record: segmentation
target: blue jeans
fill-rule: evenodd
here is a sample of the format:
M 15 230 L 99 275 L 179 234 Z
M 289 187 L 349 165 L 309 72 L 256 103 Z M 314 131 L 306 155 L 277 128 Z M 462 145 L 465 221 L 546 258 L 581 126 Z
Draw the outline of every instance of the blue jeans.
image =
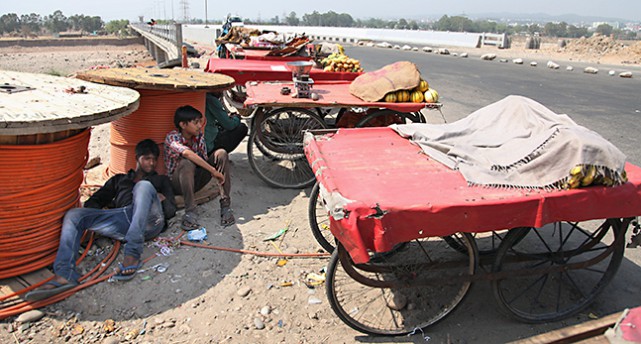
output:
M 160 201 L 156 191 L 151 183 L 143 180 L 136 183 L 133 190 L 133 203 L 123 208 L 109 209 L 77 208 L 69 210 L 65 215 L 62 228 L 60 242 L 54 265 L 54 273 L 72 282 L 77 282 L 80 275 L 75 269 L 78 254 L 80 246 L 80 241 L 85 230 L 92 230 L 101 235 L 125 242 L 125 255 L 134 257 L 139 261 L 142 253 L 144 241 L 157 236 L 162 230 L 164 226 L 164 217 Z

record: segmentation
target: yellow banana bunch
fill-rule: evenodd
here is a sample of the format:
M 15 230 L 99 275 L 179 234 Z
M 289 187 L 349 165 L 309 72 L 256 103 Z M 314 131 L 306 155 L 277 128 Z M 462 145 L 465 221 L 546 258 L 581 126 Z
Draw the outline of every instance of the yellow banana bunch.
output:
M 628 179 L 625 170 L 621 173 L 620 177 L 617 177 L 617 173 L 612 172 L 608 169 L 597 169 L 597 167 L 593 165 L 577 165 L 570 170 L 570 177 L 566 183 L 564 188 L 573 189 L 593 185 L 613 186 L 628 182 Z

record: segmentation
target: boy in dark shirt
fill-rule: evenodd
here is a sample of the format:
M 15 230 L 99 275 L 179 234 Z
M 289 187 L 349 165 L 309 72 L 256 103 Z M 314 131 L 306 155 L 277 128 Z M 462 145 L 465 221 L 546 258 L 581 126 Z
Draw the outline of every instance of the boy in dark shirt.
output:
M 157 174 L 155 170 L 160 151 L 154 140 L 147 139 L 138 143 L 136 147 L 137 168 L 125 174 L 118 174 L 112 177 L 93 195 L 85 202 L 84 207 L 69 210 L 64 217 L 59 248 L 54 265 L 55 278 L 43 286 L 26 294 L 25 298 L 30 301 L 43 299 L 72 288 L 78 284 L 79 273 L 74 268 L 84 230 L 92 230 L 101 235 L 125 242 L 124 248 L 125 259 L 114 276 L 116 280 L 131 280 L 142 264 L 141 257 L 144 241 L 155 237 L 165 228 L 167 220 L 175 215 L 176 206 L 171 184 L 167 176 Z M 110 209 L 102 209 L 106 207 L 113 207 Z

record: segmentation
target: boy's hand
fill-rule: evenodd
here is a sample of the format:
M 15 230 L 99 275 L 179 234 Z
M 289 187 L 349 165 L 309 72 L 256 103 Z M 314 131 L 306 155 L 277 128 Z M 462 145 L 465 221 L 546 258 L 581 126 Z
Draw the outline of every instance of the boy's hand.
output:
M 167 198 L 161 193 L 157 193 L 158 197 L 161 202 L 165 200 Z
M 225 177 L 224 176 L 224 175 L 216 170 L 213 170 L 212 175 L 215 179 L 216 178 L 221 185 L 224 184 Z

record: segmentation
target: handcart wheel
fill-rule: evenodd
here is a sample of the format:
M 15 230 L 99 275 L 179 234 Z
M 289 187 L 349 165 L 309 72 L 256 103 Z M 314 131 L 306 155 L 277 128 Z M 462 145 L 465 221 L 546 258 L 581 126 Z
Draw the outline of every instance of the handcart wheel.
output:
M 492 281 L 493 292 L 502 311 L 521 321 L 534 323 L 539 322 L 555 321 L 577 313 L 587 307 L 603 290 L 618 270 L 624 253 L 625 232 L 630 220 L 610 219 L 588 221 L 577 223 L 560 222 L 548 225 L 539 229 L 519 228 L 510 231 L 499 248 L 493 267 L 493 272 L 506 274 L 507 278 Z
M 314 113 L 302 108 L 278 108 L 254 120 L 247 147 L 249 163 L 252 168 L 268 185 L 278 188 L 304 188 L 312 185 L 315 180 L 314 174 L 304 154 L 303 147 L 303 132 L 307 130 L 327 128 L 325 122 Z
M 373 263 L 355 265 L 346 250 L 339 244 L 333 253 L 328 266 L 326 285 L 327 296 L 331 306 L 340 319 L 352 328 L 364 333 L 376 335 L 402 335 L 431 325 L 442 319 L 456 308 L 464 298 L 472 283 L 469 277 L 475 273 L 478 257 L 476 248 L 470 234 L 462 233 L 456 236 L 468 250 L 468 255 L 464 258 L 446 247 L 440 237 L 422 238 L 406 243 L 388 254 L 378 255 Z
M 387 126 L 393 124 L 404 124 L 408 122 L 425 123 L 425 118 L 420 112 L 414 113 L 404 113 L 386 109 L 377 111 L 367 115 L 355 124 L 357 128 L 364 127 L 378 127 Z
M 335 248 L 334 244 L 335 240 L 329 228 L 329 214 L 323 204 L 323 200 L 320 196 L 320 186 L 317 181 L 311 190 L 308 208 L 308 219 L 312 233 L 317 242 L 328 252 L 333 252 Z
M 471 233 L 476 243 L 480 256 L 491 255 L 495 254 L 509 231 L 505 230 L 506 231 L 496 231 L 477 233 Z M 466 248 L 460 245 L 458 240 L 449 236 L 443 238 L 450 247 L 464 254 L 466 253 Z M 527 235 L 527 231 L 521 231 L 522 235 L 521 239 Z M 518 243 L 521 240 L 517 239 L 514 243 Z

